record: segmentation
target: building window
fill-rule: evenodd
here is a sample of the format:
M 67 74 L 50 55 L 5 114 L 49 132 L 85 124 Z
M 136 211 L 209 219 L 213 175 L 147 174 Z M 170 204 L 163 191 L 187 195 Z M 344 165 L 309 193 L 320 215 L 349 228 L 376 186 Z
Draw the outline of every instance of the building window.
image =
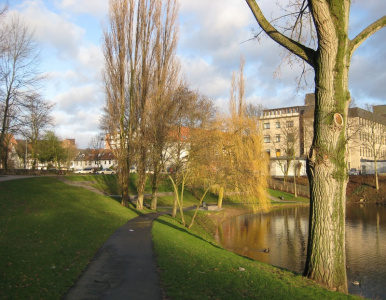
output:
M 280 134 L 277 134 L 276 137 L 276 142 L 280 142 Z
M 281 156 L 281 152 L 280 149 L 276 149 L 276 156 L 279 157 Z
M 264 129 L 270 129 L 270 123 L 264 123 Z
M 276 128 L 280 128 L 280 122 L 276 122 Z
M 293 127 L 294 123 L 293 121 L 287 121 L 286 124 L 287 129 L 288 128 Z
M 269 135 L 265 135 L 264 138 L 264 143 L 270 143 L 270 136 Z
M 269 157 L 270 155 L 270 149 L 267 149 L 266 152 L 268 155 Z

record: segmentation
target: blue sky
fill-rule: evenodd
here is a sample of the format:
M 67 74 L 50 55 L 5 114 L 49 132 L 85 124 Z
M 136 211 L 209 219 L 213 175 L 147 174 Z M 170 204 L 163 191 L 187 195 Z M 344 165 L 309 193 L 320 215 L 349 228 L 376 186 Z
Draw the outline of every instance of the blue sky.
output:
M 299 67 L 284 65 L 278 70 L 284 50 L 267 38 L 262 38 L 260 42 L 254 41 L 242 43 L 252 37 L 252 29 L 259 30 L 245 1 L 241 0 L 180 0 L 180 40 L 178 50 L 184 76 L 191 87 L 212 98 L 215 104 L 224 109 L 228 108 L 228 98 L 232 71 L 237 71 L 241 55 L 245 56 L 246 94 L 247 102 L 259 103 L 268 108 L 297 105 L 302 105 L 305 94 L 314 91 L 312 85 L 297 93 L 295 81 L 300 71 Z M 103 65 L 103 58 L 101 50 L 101 26 L 108 11 L 108 0 L 8 0 L 10 8 L 9 15 L 18 14 L 34 29 L 36 38 L 42 47 L 42 69 L 48 75 L 44 92 L 46 99 L 56 103 L 53 114 L 56 124 L 55 131 L 62 138 L 75 138 L 78 147 L 85 148 L 93 136 L 99 132 L 99 122 L 104 102 L 104 96 L 102 91 L 101 72 Z M 379 104 L 386 104 L 386 29 L 382 29 L 360 47 L 353 56 L 350 72 L 350 91 L 358 106 L 364 107 L 364 103 Z M 355 0 L 352 7 L 350 25 L 350 38 L 354 36 L 367 25 L 386 13 L 386 1 L 376 0 Z M 259 1 L 266 16 L 271 16 L 271 10 L 275 11 L 275 1 L 263 0 Z

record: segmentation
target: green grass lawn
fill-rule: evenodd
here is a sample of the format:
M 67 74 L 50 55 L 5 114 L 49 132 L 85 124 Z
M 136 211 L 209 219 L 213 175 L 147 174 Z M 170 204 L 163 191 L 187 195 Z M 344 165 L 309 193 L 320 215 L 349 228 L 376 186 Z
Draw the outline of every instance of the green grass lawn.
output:
M 0 299 L 60 299 L 77 278 L 101 245 L 117 228 L 138 215 L 133 207 L 125 208 L 112 198 L 96 194 L 85 189 L 67 185 L 57 179 L 49 177 L 36 177 L 0 183 Z M 229 252 L 216 245 L 212 236 L 216 226 L 207 216 L 208 212 L 199 211 L 195 225 L 191 230 L 181 227 L 178 221 L 166 216 L 159 219 L 154 223 L 153 237 L 164 288 L 169 299 L 239 299 L 243 298 L 264 299 L 327 299 L 350 298 L 344 295 L 327 291 L 300 276 Z M 72 180 L 80 180 L 93 181 L 96 187 L 114 194 L 116 183 L 116 175 L 79 175 L 66 177 Z M 196 205 L 199 200 L 186 190 L 184 201 L 184 207 Z M 161 196 L 159 200 L 159 206 L 172 206 L 173 196 Z M 209 203 L 216 203 L 218 198 L 210 193 L 205 200 Z M 188 225 L 193 211 L 184 213 Z M 159 191 L 170 191 L 167 181 Z M 245 272 L 238 269 L 244 268 Z
M 136 210 L 124 208 L 114 200 L 108 197 L 99 195 L 82 188 L 73 187 L 65 184 L 53 178 L 45 177 L 22 179 L 12 181 L 0 182 L 0 299 L 60 299 L 85 267 L 97 250 L 114 231 L 130 219 L 137 216 Z
M 295 197 L 293 194 L 277 190 L 268 189 L 268 193 L 272 196 L 277 197 L 275 198 L 284 197 L 282 198 L 286 201 L 293 201 L 305 203 L 309 203 L 309 199 L 301 196 Z
M 72 181 L 89 181 L 93 182 L 93 186 L 105 192 L 110 195 L 120 195 L 121 193 L 119 185 L 117 179 L 117 175 L 100 175 L 95 174 L 91 175 L 69 175 L 65 178 Z M 159 192 L 167 192 L 172 191 L 172 187 L 170 182 L 166 175 L 161 174 L 160 179 Z M 136 186 L 138 178 L 138 174 L 133 172 L 130 176 L 130 184 L 129 188 L 130 194 L 137 194 Z M 150 176 L 148 176 L 145 187 L 145 193 L 151 193 L 151 189 Z
M 110 195 L 120 195 L 120 191 L 119 189 L 116 175 L 70 175 L 65 178 L 72 181 L 93 181 L 93 186 L 105 192 Z M 173 192 L 172 186 L 169 180 L 166 176 L 161 176 L 160 186 L 158 190 L 159 193 L 169 192 Z M 185 190 L 184 195 L 184 200 L 183 207 L 189 207 L 198 204 L 199 200 L 192 195 L 189 191 Z M 164 206 L 171 207 L 173 203 L 174 195 L 167 195 L 165 196 L 159 196 L 158 201 L 158 206 Z M 139 176 L 135 173 L 130 176 L 131 194 L 136 194 L 136 190 L 135 186 Z M 205 201 L 212 203 L 217 203 L 217 197 L 211 194 L 207 194 Z M 148 177 L 145 188 L 145 193 L 151 193 L 150 181 Z M 150 204 L 150 199 L 145 199 L 145 203 Z
M 360 299 L 351 295 L 347 295 L 326 290 L 300 275 L 249 259 L 227 251 L 216 245 L 199 225 L 201 221 L 197 221 L 193 231 L 182 227 L 179 223 L 168 216 L 163 216 L 154 222 L 152 233 L 158 264 L 161 271 L 161 279 L 168 299 L 303 299 Z

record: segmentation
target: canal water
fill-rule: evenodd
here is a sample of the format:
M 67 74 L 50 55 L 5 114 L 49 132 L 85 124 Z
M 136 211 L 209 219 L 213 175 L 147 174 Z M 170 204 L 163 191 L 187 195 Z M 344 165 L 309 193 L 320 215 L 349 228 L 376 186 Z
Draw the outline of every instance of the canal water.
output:
M 293 208 L 277 209 L 265 214 L 248 214 L 235 217 L 222 223 L 219 228 L 219 236 L 220 242 L 226 249 L 262 262 L 297 272 L 302 273 L 305 263 L 308 234 L 309 207 L 291 207 Z M 374 205 L 348 205 L 346 217 L 346 256 L 348 287 L 350 293 L 373 299 L 386 299 L 386 207 Z M 361 281 L 361 286 L 352 285 L 352 281 Z

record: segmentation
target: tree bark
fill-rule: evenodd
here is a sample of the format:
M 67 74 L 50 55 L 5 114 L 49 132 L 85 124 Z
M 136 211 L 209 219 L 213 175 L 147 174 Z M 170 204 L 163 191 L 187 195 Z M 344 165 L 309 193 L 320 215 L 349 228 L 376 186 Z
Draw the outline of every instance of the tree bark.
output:
M 221 209 L 222 207 L 223 198 L 224 192 L 224 188 L 222 185 L 219 190 L 218 201 L 218 208 Z
M 375 175 L 375 179 L 376 189 L 378 192 L 379 188 L 379 182 L 378 177 L 377 162 L 377 156 L 374 160 Z
M 315 94 L 314 135 L 312 144 L 307 161 L 307 172 L 310 184 L 310 210 L 309 235 L 306 264 L 303 274 L 332 289 L 347 292 L 345 241 L 345 221 L 346 189 L 348 178 L 347 172 L 346 151 L 347 140 L 346 133 L 347 119 L 350 96 L 348 88 L 348 73 L 352 54 L 361 43 L 378 30 L 386 26 L 386 15 L 368 26 L 351 41 L 348 37 L 348 23 L 351 0 L 308 0 L 303 3 L 310 9 L 317 35 L 317 49 L 313 50 L 286 36 L 277 31 L 265 17 L 255 0 L 246 0 L 257 21 L 266 34 L 273 40 L 313 67 L 315 72 Z M 300 19 L 304 12 L 299 12 Z
M 314 136 L 307 163 L 307 172 L 310 183 L 310 210 L 309 233 L 306 264 L 303 274 L 332 289 L 347 292 L 345 240 L 345 210 L 346 200 L 345 196 L 348 177 L 346 170 L 346 128 L 348 108 L 350 97 L 348 89 L 348 72 L 352 51 L 358 43 L 350 44 L 348 37 L 349 0 L 307 0 L 318 37 L 318 50 L 312 50 L 281 34 L 266 20 L 255 0 L 246 0 L 259 24 L 272 39 L 308 63 L 315 71 L 315 101 L 314 124 Z
M 348 182 L 346 155 L 346 127 L 350 95 L 348 89 L 348 74 L 350 58 L 348 48 L 347 29 L 348 25 L 349 1 L 344 1 L 342 5 L 337 5 L 335 0 L 331 0 L 329 4 L 324 2 L 310 1 L 312 13 L 319 37 L 319 48 L 315 68 L 315 102 L 314 125 L 314 137 L 307 163 L 307 172 L 310 184 L 310 219 L 307 258 L 304 273 L 308 277 L 333 289 L 347 293 L 345 237 L 346 187 Z M 337 18 L 326 18 L 332 14 L 337 15 Z
M 141 147 L 140 153 L 140 157 L 138 165 L 138 174 L 139 176 L 137 184 L 137 190 L 138 196 L 136 208 L 140 210 L 144 209 L 143 208 L 144 193 L 146 180 L 146 151 L 144 147 Z

